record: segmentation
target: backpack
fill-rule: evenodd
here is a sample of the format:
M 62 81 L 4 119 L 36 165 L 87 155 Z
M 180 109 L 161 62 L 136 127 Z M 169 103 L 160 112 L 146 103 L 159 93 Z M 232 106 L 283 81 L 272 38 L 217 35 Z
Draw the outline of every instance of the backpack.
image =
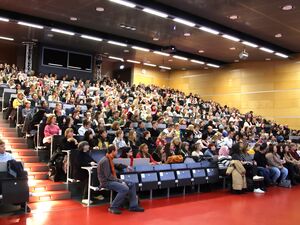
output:
M 7 161 L 7 168 L 8 174 L 9 174 L 15 178 L 23 178 L 27 176 L 27 172 L 24 169 L 22 162 L 14 160 L 11 160 Z
M 284 180 L 280 182 L 279 185 L 280 187 L 291 188 L 291 180 Z
M 55 153 L 49 161 L 48 165 L 49 169 L 48 176 L 49 174 L 49 179 L 55 182 L 60 181 L 65 181 L 66 179 L 66 174 L 64 170 L 64 164 L 65 154 L 60 152 L 56 153 Z

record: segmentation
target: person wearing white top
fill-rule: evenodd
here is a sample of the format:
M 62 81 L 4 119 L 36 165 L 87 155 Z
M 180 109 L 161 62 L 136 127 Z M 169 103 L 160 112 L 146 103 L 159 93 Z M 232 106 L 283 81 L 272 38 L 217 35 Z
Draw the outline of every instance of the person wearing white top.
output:
M 233 143 L 233 139 L 232 139 L 234 134 L 233 131 L 229 131 L 228 136 L 224 138 L 224 145 L 228 147 L 230 150 L 232 147 Z

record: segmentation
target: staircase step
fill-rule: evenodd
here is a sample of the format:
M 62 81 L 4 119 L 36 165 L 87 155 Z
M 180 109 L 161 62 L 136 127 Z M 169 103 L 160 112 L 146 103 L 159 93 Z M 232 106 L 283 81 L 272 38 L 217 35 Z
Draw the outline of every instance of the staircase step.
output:
M 48 180 L 49 176 L 48 177 L 48 172 L 28 172 L 28 175 L 29 179 L 38 180 Z
M 18 137 L 9 137 L 5 139 L 11 144 L 12 143 L 22 143 L 22 144 L 26 143 L 26 139 Z
M 13 149 L 24 149 L 28 148 L 28 145 L 25 143 L 13 143 L 9 142 L 9 144 L 12 148 Z
M 14 137 L 18 137 L 16 131 L 4 131 L 2 130 L 1 132 L 3 137 L 7 138 Z
M 13 148 L 12 153 L 17 155 L 20 156 L 37 156 L 37 152 L 35 150 L 29 149 L 14 149 Z
M 16 157 L 15 158 L 15 159 L 21 161 L 25 163 L 38 163 L 39 161 L 39 157 L 37 156 L 18 156 Z
M 65 199 L 69 199 L 71 198 L 71 194 L 69 191 L 65 190 L 61 191 L 50 191 L 40 192 L 32 193 L 32 196 L 30 196 L 29 201 L 31 203 L 35 202 L 48 201 L 61 200 Z
M 62 182 L 55 182 L 48 180 L 34 180 L 33 182 L 32 180 L 32 185 L 30 187 L 30 192 L 34 192 L 34 193 L 38 192 L 53 191 L 57 191 L 66 190 L 66 184 Z
M 47 164 L 43 163 L 25 163 L 25 168 L 29 169 L 26 171 L 37 172 L 48 172 L 48 168 Z

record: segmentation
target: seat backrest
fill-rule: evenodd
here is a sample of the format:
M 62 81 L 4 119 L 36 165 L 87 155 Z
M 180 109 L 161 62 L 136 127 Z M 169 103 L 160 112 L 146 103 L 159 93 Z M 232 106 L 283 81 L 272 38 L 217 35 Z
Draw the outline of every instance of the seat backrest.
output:
M 217 167 L 217 162 L 210 160 L 204 160 L 202 161 L 201 162 L 202 168 L 212 168 Z
M 176 164 L 171 164 L 171 169 L 174 170 L 180 170 L 188 168 L 187 167 L 187 165 L 183 163 L 174 163 Z
M 154 171 L 154 169 L 152 165 L 137 165 L 139 166 L 135 166 L 134 169 L 136 172 L 143 172 Z
M 135 184 L 139 183 L 139 181 L 138 174 L 136 173 L 129 173 L 127 174 L 122 174 L 121 173 L 120 178 L 123 180 L 129 181 Z
M 176 178 L 175 177 L 174 171 L 162 171 L 158 173 L 159 175 L 160 180 L 163 181 L 167 181 L 174 180 L 174 183 Z
M 191 174 L 190 170 L 180 170 L 176 171 L 177 178 L 180 179 L 184 179 L 191 178 Z
M 128 166 L 130 166 L 130 159 L 128 158 L 117 158 L 113 159 L 114 164 L 120 164 Z
M 198 168 L 202 168 L 202 167 L 201 163 L 197 162 L 199 163 L 189 163 L 187 164 L 187 168 L 192 169 Z
M 218 168 L 207 168 L 206 171 L 208 177 L 218 177 L 219 176 L 219 172 Z
M 171 165 L 169 164 L 162 164 L 158 165 L 155 165 L 154 168 L 155 171 L 170 171 L 171 169 Z
M 141 173 L 140 175 L 142 184 L 144 182 L 153 182 L 158 181 L 158 177 L 156 172 L 152 172 L 148 173 Z
M 148 165 L 150 164 L 150 159 L 148 158 L 134 158 L 133 162 L 133 166 Z
M 96 161 L 97 163 L 106 155 L 106 151 L 100 150 L 92 150 L 91 152 L 90 150 L 90 155 L 92 159 Z
M 206 177 L 206 173 L 205 169 L 202 169 L 196 168 L 191 170 L 193 177 L 197 178 L 198 177 Z

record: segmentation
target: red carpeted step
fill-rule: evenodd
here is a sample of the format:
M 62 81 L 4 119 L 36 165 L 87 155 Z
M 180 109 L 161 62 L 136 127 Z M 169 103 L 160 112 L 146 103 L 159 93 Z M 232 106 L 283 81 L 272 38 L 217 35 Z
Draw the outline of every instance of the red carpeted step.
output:
M 24 149 L 28 148 L 28 145 L 25 143 L 13 143 L 9 142 L 9 146 L 10 145 L 12 149 Z
M 25 163 L 38 163 L 39 161 L 39 157 L 37 156 L 16 156 L 15 159 L 19 161 L 21 161 Z
M 0 131 L 3 137 L 7 138 L 6 139 L 10 137 L 17 137 L 17 135 L 16 131 Z
M 31 182 L 29 182 L 30 188 L 30 192 L 37 192 L 54 191 L 61 191 L 66 190 L 66 184 L 62 182 L 54 182 L 50 180 L 35 180 Z
M 18 137 L 9 137 L 5 139 L 10 143 L 22 143 L 22 144 L 26 143 L 26 139 Z
M 44 172 L 48 171 L 48 167 L 46 163 L 25 163 L 25 169 L 26 167 L 27 171 L 36 172 Z
M 37 156 L 37 152 L 35 150 L 29 149 L 14 149 L 12 150 L 13 154 L 15 154 L 21 156 Z
M 65 199 L 69 199 L 71 198 L 71 194 L 69 191 L 65 190 L 61 191 L 50 191 L 38 192 L 32 193 L 29 199 L 30 204 L 31 203 L 35 202 L 48 201 L 61 200 Z
M 48 177 L 48 172 L 28 172 L 28 175 L 29 179 L 38 180 L 48 180 L 49 176 Z

